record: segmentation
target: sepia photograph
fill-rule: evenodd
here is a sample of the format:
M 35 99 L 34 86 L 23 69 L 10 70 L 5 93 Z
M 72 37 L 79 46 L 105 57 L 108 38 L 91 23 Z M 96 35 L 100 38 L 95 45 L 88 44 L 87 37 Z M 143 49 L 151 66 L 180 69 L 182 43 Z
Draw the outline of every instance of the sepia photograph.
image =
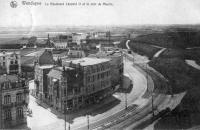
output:
M 0 130 L 12 129 L 15 130 L 200 130 L 200 7 L 200 0 L 164 0 L 0 0 Z

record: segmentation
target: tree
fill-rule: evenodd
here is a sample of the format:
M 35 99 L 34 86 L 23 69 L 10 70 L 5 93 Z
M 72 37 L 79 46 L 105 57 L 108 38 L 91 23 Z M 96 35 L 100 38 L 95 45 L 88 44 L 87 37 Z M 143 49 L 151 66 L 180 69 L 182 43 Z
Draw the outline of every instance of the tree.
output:
M 29 38 L 28 41 L 28 46 L 31 47 L 32 47 L 36 44 L 37 38 L 36 36 L 33 36 Z

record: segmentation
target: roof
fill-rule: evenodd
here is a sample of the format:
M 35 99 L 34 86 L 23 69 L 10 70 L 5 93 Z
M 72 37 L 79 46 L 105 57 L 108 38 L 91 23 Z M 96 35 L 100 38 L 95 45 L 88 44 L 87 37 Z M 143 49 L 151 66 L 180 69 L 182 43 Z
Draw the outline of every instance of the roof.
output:
M 41 69 L 48 69 L 53 68 L 53 65 L 43 65 L 38 67 Z
M 39 65 L 50 65 L 54 64 L 53 56 L 51 51 L 49 51 L 45 50 L 39 57 Z
M 122 54 L 118 51 L 108 51 L 106 52 L 99 52 L 95 54 L 90 54 L 89 57 L 115 57 L 122 56 Z
M 57 78 L 55 79 L 60 79 L 61 75 L 62 75 L 62 71 L 60 70 L 52 69 L 47 75 L 50 77 Z
M 56 67 L 52 69 L 47 75 L 50 77 L 52 77 L 56 79 L 60 79 L 61 75 L 62 75 L 63 67 Z M 72 70 L 74 69 L 70 67 L 66 67 L 65 65 L 65 69 L 69 69 Z
M 107 62 L 111 61 L 109 59 L 97 58 L 86 57 L 84 58 L 73 60 L 69 61 L 72 62 L 74 64 L 80 64 L 81 66 L 85 66 L 98 64 L 106 62 Z
M 1 75 L 0 78 L 0 82 L 11 81 L 9 82 L 14 82 L 18 81 L 18 76 L 16 75 L 8 75 L 4 74 L 6 75 Z
M 12 52 L 0 52 L 0 56 L 5 56 L 10 55 L 19 54 L 19 52 L 14 52 L 16 51 Z

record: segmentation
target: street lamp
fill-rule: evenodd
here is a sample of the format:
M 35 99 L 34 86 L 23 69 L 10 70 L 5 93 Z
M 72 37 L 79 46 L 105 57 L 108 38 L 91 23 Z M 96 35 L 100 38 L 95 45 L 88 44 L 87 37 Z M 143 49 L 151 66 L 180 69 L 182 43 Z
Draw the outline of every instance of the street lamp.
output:
M 152 121 L 154 117 L 155 116 L 154 111 L 154 97 L 153 99 L 154 95 L 153 90 L 151 95 L 152 97 L 152 117 L 153 115 Z
M 125 109 L 127 109 L 127 93 L 125 91 Z
M 66 110 L 70 110 L 67 108 L 66 109 L 66 104 L 63 106 L 65 106 L 64 110 L 65 118 L 65 130 L 66 130 Z M 70 130 L 70 117 L 69 119 L 69 123 L 68 130 Z
M 87 123 L 88 125 L 87 124 L 88 130 L 89 130 L 89 114 L 87 114 Z

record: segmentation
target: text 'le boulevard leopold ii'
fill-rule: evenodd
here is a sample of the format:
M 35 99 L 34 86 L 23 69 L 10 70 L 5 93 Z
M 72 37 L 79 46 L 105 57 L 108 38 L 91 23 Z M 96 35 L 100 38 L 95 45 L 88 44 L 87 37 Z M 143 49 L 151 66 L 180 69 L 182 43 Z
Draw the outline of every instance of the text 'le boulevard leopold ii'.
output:
M 56 29 L 34 31 L 27 35 L 15 34 L 0 35 L 0 129 L 66 130 L 67 129 L 77 130 L 132 129 L 149 129 L 154 123 L 154 128 L 159 129 L 167 128 L 180 129 L 191 128 L 193 124 L 197 124 L 198 110 L 199 106 L 197 102 L 198 87 L 193 87 L 199 85 L 199 49 L 198 44 L 195 39 L 199 35 L 199 31 L 184 28 L 179 30 L 175 27 L 144 26 L 139 28 L 130 27 L 90 28 L 67 28 L 64 32 Z M 197 105 L 188 105 L 188 100 L 192 104 Z

